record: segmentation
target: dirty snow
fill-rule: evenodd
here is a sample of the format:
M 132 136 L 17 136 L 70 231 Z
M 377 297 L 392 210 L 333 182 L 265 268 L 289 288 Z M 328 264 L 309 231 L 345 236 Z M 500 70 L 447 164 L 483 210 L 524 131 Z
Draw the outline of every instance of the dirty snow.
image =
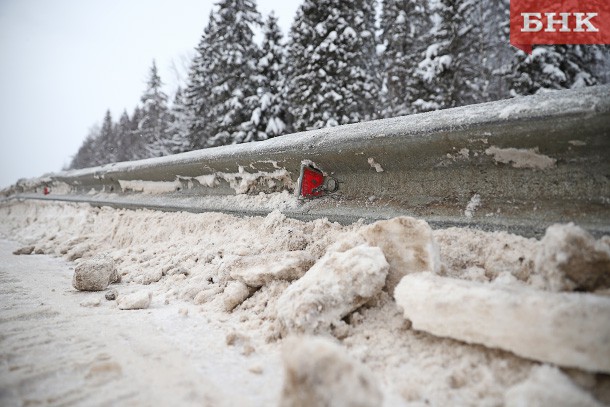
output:
M 371 168 L 375 169 L 376 172 L 383 172 L 384 170 L 382 166 L 374 160 L 375 159 L 371 157 L 367 159 L 368 164 L 372 167 Z
M 160 194 L 178 191 L 185 181 L 187 188 L 192 188 L 196 185 L 193 181 L 202 186 L 211 187 L 217 186 L 220 180 L 226 181 L 236 194 L 244 194 L 250 191 L 252 187 L 258 184 L 264 185 L 270 188 L 281 187 L 277 189 L 295 189 L 289 172 L 285 169 L 277 169 L 272 172 L 249 172 L 239 165 L 237 173 L 232 173 L 218 172 L 211 174 L 193 177 L 179 176 L 173 181 L 118 180 L 123 192 L 139 192 L 147 194 Z
M 556 159 L 547 156 L 539 152 L 538 148 L 529 149 L 507 148 L 500 148 L 495 146 L 491 146 L 485 150 L 485 153 L 492 156 L 495 161 L 499 163 L 508 164 L 515 168 L 542 169 L 546 169 L 553 168 L 556 163 Z
M 481 198 L 479 194 L 474 194 L 471 198 L 465 209 L 464 214 L 467 218 L 472 218 L 474 214 L 474 213 L 479 207 L 481 203 Z
M 19 247 L 12 244 L 1 256 L 10 256 L 0 267 L 5 305 L 1 312 L 3 371 L 0 381 L 2 404 L 54 399 L 64 403 L 79 394 L 95 404 L 130 396 L 137 403 L 232 405 L 285 405 L 292 391 L 288 375 L 303 373 L 306 380 L 324 375 L 304 368 L 324 362 L 300 360 L 296 355 L 280 356 L 292 326 L 315 326 L 314 333 L 328 342 L 322 346 L 339 366 L 337 372 L 346 382 L 318 382 L 306 397 L 336 393 L 335 403 L 348 402 L 350 394 L 340 389 L 361 390 L 360 370 L 377 384 L 385 406 L 420 405 L 496 405 L 553 400 L 544 390 L 553 388 L 586 403 L 610 403 L 610 375 L 564 366 L 562 361 L 553 359 L 554 365 L 519 351 L 520 356 L 473 339 L 471 345 L 456 335 L 457 327 L 446 336 L 416 329 L 389 292 L 387 277 L 401 263 L 412 270 L 398 270 L 400 278 L 417 279 L 425 270 L 435 276 L 502 292 L 507 302 L 532 292 L 544 296 L 582 296 L 583 309 L 608 297 L 605 282 L 607 237 L 597 240 L 588 235 L 551 229 L 542 241 L 499 232 L 490 233 L 466 229 L 428 230 L 424 221 L 390 221 L 386 224 L 342 226 L 323 219 L 307 222 L 288 219 L 277 210 L 265 217 L 237 217 L 216 213 L 193 214 L 94 208 L 82 203 L 9 202 L 0 205 L 0 233 L 34 252 L 64 257 L 76 266 L 103 253 L 113 258 L 122 283 L 111 285 L 118 300 L 106 300 L 103 292 L 78 292 L 71 287 L 72 270 L 46 271 L 40 256 L 9 254 Z M 559 332 L 583 336 L 606 331 L 608 317 L 595 327 L 564 318 Z M 150 300 L 147 310 L 121 311 L 116 302 L 142 290 Z M 471 319 L 485 311 L 477 301 L 463 295 L 459 309 L 472 308 Z M 572 265 L 587 266 L 585 283 L 575 283 Z M 66 368 L 58 375 L 45 376 L 37 373 L 63 367 L 54 355 L 60 354 Z M 502 329 L 509 330 L 524 322 L 508 315 Z M 580 257 L 572 236 L 578 236 L 578 247 L 589 247 L 589 255 Z M 90 375 L 76 393 L 68 385 Z M 362 280 L 348 278 L 352 262 Z M 549 259 L 555 259 L 554 274 L 543 268 Z M 30 264 L 28 274 L 18 269 L 21 261 Z M 417 306 L 425 308 L 428 300 L 423 293 Z M 458 298 L 449 292 L 445 299 L 449 305 Z M 419 316 L 430 324 L 429 309 Z M 64 352 L 66 338 L 77 339 Z M 266 255 L 272 267 L 265 271 L 263 259 Z M 88 350 L 81 359 L 79 342 Z M 35 339 L 38 334 L 48 338 L 43 344 Z M 128 340 L 131 347 L 113 345 Z M 369 400 L 376 400 L 373 384 Z M 379 230 L 372 239 L 366 231 Z M 305 308 L 286 312 L 297 304 Z M 79 323 L 70 323 L 78 311 Z M 151 369 L 151 357 L 160 367 Z M 412 239 L 401 243 L 410 232 Z M 553 333 L 559 327 L 547 326 Z M 98 356 L 90 349 L 101 349 Z
M 118 181 L 123 192 L 139 192 L 147 194 L 159 194 L 177 191 L 181 186 L 181 182 L 177 180 L 172 182 L 156 181 L 132 180 L 120 180 Z

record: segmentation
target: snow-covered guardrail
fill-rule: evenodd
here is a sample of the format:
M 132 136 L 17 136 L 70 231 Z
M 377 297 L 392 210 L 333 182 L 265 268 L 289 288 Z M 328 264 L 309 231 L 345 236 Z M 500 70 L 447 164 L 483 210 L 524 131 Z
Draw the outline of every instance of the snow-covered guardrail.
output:
M 83 201 L 98 205 L 198 212 L 217 211 L 250 215 L 263 214 L 279 208 L 288 216 L 304 219 L 325 217 L 346 223 L 362 218 L 368 221 L 404 214 L 424 218 L 434 225 L 473 225 L 481 228 L 510 230 L 524 234 L 536 234 L 551 223 L 573 221 L 597 234 L 610 232 L 610 85 L 551 93 L 299 133 L 261 142 L 207 149 L 171 156 L 56 173 L 43 178 L 20 182 L 4 192 L 5 197 Z M 333 190 L 313 199 L 298 199 L 296 192 L 303 164 L 316 168 L 333 181 Z M 51 191 L 47 196 L 43 194 L 44 185 Z

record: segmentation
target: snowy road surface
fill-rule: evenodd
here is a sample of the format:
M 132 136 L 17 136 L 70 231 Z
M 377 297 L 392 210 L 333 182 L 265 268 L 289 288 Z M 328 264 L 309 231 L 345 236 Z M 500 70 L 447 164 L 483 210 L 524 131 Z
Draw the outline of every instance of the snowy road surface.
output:
M 39 405 L 270 405 L 278 397 L 281 380 L 265 380 L 266 375 L 282 375 L 277 354 L 264 355 L 265 366 L 270 368 L 260 373 L 256 370 L 263 355 L 243 356 L 235 349 L 226 345 L 225 334 L 212 330 L 202 314 L 191 312 L 186 316 L 181 315 L 189 304 L 162 305 L 154 301 L 149 310 L 119 311 L 113 301 L 105 301 L 103 292 L 78 292 L 70 286 L 74 267 L 65 261 L 47 256 L 15 256 L 10 253 L 20 246 L 13 242 L 0 239 L 0 406 Z M 100 300 L 101 304 L 95 307 L 78 305 Z

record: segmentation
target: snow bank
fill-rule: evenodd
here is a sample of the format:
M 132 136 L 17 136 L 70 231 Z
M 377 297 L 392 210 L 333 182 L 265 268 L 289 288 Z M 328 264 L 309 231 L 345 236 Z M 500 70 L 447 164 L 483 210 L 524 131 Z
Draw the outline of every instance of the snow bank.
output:
M 610 298 L 583 293 L 553 293 L 522 287 L 505 287 L 499 284 L 492 285 L 436 276 L 428 273 L 406 275 L 395 290 L 396 303 L 404 310 L 404 316 L 412 322 L 415 329 L 425 331 L 435 335 L 507 350 L 523 357 L 568 367 L 574 367 L 589 371 L 610 373 L 610 325 L 608 321 L 610 314 Z
M 284 385 L 279 406 L 286 407 L 333 406 L 340 407 L 377 407 L 382 405 L 383 396 L 376 379 L 366 367 L 352 358 L 338 345 L 327 339 L 306 336 L 297 338 L 293 337 L 286 339 L 283 348 L 283 357 L 285 372 Z
M 119 298 L 142 291 L 153 294 L 155 306 L 145 313 L 126 313 L 117 309 L 115 302 L 102 300 L 98 306 L 85 309 L 78 307 L 86 293 L 69 292 L 80 312 L 120 313 L 122 319 L 146 315 L 173 323 L 189 322 L 168 330 L 172 335 L 182 335 L 197 324 L 201 328 L 196 336 L 182 338 L 201 350 L 199 354 L 219 361 L 208 374 L 251 395 L 260 388 L 267 405 L 276 405 L 280 398 L 281 378 L 278 353 L 284 335 L 293 331 L 332 334 L 352 360 L 362 361 L 375 377 L 387 405 L 502 405 L 510 400 L 537 399 L 534 391 L 509 398 L 507 392 L 524 383 L 539 392 L 552 385 L 568 391 L 570 386 L 581 386 L 584 392 L 606 404 L 610 403 L 610 375 L 590 373 L 582 368 L 565 370 L 567 376 L 547 375 L 547 382 L 527 379 L 541 363 L 519 351 L 521 338 L 511 321 L 519 308 L 522 323 L 535 319 L 524 338 L 543 328 L 545 337 L 559 336 L 549 345 L 557 358 L 578 353 L 575 344 L 600 337 L 609 324 L 590 324 L 589 303 L 605 302 L 603 278 L 592 284 L 564 284 L 560 290 L 582 290 L 596 293 L 554 293 L 549 275 L 562 275 L 560 281 L 574 281 L 574 270 L 598 270 L 609 238 L 577 240 L 582 231 L 571 226 L 550 230 L 542 241 L 505 233 L 453 228 L 432 231 L 421 219 L 401 218 L 364 225 L 360 223 L 344 226 L 321 219 L 305 222 L 289 219 L 277 210 L 265 217 L 237 217 L 216 213 L 191 214 L 90 207 L 84 203 L 14 202 L 0 204 L 0 234 L 32 247 L 31 253 L 46 253 L 83 262 L 107 252 L 122 279 Z M 429 293 L 418 291 L 409 297 L 424 308 L 409 321 L 391 295 L 391 277 L 416 280 L 423 270 L 456 282 L 456 290 L 442 297 L 438 286 Z M 446 339 L 443 332 L 417 330 L 416 315 L 429 322 L 436 318 L 455 333 L 472 326 L 470 334 L 479 335 L 484 326 L 473 322 L 477 318 L 499 324 L 495 340 L 506 340 L 517 350 L 503 351 L 496 344 L 469 345 L 466 338 Z M 277 198 L 239 196 L 245 205 Z M 532 297 L 543 301 L 526 307 Z M 603 351 L 597 364 L 609 359 Z M 586 298 L 575 306 L 572 298 Z M 456 301 L 458 293 L 464 293 L 463 301 Z M 557 343 L 564 334 L 568 339 L 562 344 Z M 598 352 L 593 345 L 585 352 Z M 462 289 L 460 283 L 477 289 Z M 555 325 L 543 318 L 554 317 Z M 509 318 L 503 326 L 499 318 Z M 467 319 L 460 326 L 458 317 Z M 448 305 L 435 309 L 437 303 Z

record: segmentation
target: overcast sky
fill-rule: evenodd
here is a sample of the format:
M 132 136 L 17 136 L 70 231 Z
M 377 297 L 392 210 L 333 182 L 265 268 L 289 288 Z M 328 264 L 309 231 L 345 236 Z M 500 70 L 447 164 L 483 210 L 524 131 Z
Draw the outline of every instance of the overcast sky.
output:
M 0 189 L 14 183 L 20 178 L 30 178 L 61 170 L 77 151 L 91 126 L 102 121 L 105 112 L 108 107 L 116 120 L 126 107 L 130 113 L 143 93 L 151 62 L 155 58 L 167 91 L 171 95 L 188 66 L 188 62 L 207 22 L 210 11 L 216 1 L 206 0 L 0 0 Z M 258 7 L 264 18 L 273 9 L 279 18 L 279 23 L 286 34 L 301 0 L 257 0 Z

